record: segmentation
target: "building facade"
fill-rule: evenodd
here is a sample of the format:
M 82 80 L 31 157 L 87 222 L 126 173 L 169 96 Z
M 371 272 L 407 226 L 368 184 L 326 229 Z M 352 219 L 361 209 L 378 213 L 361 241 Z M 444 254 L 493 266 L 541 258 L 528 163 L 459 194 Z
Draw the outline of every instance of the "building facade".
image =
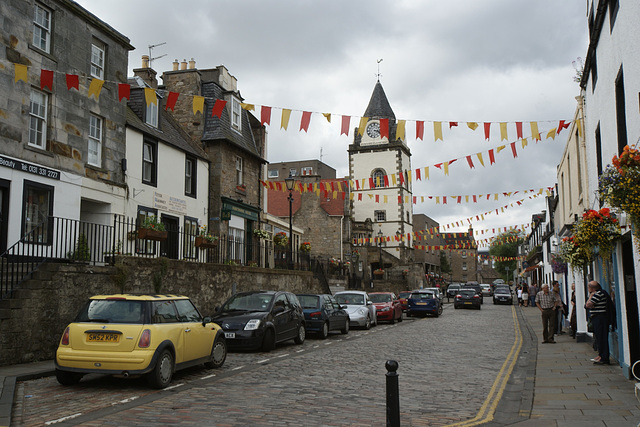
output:
M 290 176 L 294 177 L 314 175 L 324 180 L 336 179 L 336 170 L 330 166 L 317 159 L 312 159 L 310 160 L 270 163 L 268 167 L 267 179 L 273 181 L 281 181 Z
M 425 245 L 426 249 L 416 249 L 414 252 L 414 262 L 422 265 L 425 274 L 430 275 L 441 275 L 440 264 L 440 248 L 435 249 L 443 244 L 441 236 L 437 231 L 439 228 L 439 223 L 433 219 L 424 214 L 413 214 L 413 231 L 417 237 L 415 244 L 421 247 Z M 431 249 L 428 248 L 431 245 Z

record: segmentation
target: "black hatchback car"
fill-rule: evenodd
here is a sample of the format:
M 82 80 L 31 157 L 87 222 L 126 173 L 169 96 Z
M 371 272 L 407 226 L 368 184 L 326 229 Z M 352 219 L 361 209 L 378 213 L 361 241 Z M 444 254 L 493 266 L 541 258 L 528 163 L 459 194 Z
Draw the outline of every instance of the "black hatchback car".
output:
M 454 301 L 454 309 L 465 308 L 474 308 L 481 309 L 481 297 L 472 289 L 461 289 L 457 294 Z
M 302 306 L 305 319 L 305 324 L 307 332 L 317 333 L 321 339 L 326 339 L 330 331 L 337 330 L 346 335 L 349 331 L 349 315 L 335 299 L 333 296 L 326 294 L 296 294 Z
M 483 294 L 482 289 L 480 285 L 476 283 L 467 283 L 462 286 L 461 290 L 468 289 L 473 289 L 477 294 L 479 296 L 480 304 L 483 304 Z
M 294 340 L 296 344 L 302 344 L 306 336 L 304 314 L 299 300 L 293 293 L 280 291 L 253 291 L 235 294 L 221 306 L 217 308 L 212 320 L 220 326 L 224 332 L 227 344 L 230 349 L 261 349 L 266 352 L 274 349 L 276 344 L 289 340 Z

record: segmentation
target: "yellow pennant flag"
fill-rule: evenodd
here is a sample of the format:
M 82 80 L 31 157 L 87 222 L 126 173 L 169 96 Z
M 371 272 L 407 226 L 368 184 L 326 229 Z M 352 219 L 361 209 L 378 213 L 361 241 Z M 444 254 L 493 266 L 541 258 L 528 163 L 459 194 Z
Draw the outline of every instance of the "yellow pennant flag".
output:
M 411 183 L 412 181 L 412 170 L 407 170 L 407 172 L 408 182 Z
M 522 144 L 522 148 L 524 149 L 528 144 L 528 142 L 526 138 L 523 138 L 521 142 Z
M 392 185 L 395 186 L 396 186 L 397 182 L 396 175 L 395 173 L 391 175 L 392 181 Z
M 359 124 L 358 130 L 358 134 L 361 135 L 363 135 L 368 119 L 367 117 L 361 117 Z
M 434 132 L 434 141 L 441 140 L 443 140 L 442 131 L 442 122 L 433 122 Z
M 157 105 L 157 98 L 155 90 L 152 88 L 144 88 L 145 99 L 147 107 L 153 104 Z
M 443 165 L 444 171 L 444 175 L 447 176 L 449 175 L 449 162 L 444 162 Z
M 424 170 L 425 179 L 429 179 L 429 167 L 425 167 Z
M 504 140 L 508 140 L 507 129 L 507 123 L 505 122 L 501 122 L 499 125 L 500 127 L 501 141 Z
M 421 203 L 424 203 L 424 196 L 420 196 L 421 198 Z
M 469 195 L 465 195 L 465 202 L 468 203 L 469 203 Z M 477 231 L 476 232 L 477 234 Z
M 15 74 L 14 83 L 19 81 L 21 80 L 25 82 L 26 83 L 28 83 L 28 69 L 26 65 L 18 64 L 14 64 L 14 70 Z
M 198 113 L 198 112 L 203 113 L 204 105 L 204 97 L 200 96 L 193 96 L 193 113 L 194 115 Z
M 325 118 L 326 118 L 329 123 L 331 123 L 331 113 L 322 113 Z
M 530 122 L 531 131 L 532 135 L 532 138 L 536 140 L 541 140 L 540 133 L 538 129 L 538 123 L 536 122 Z
M 499 195 L 500 194 L 496 193 L 494 195 L 494 200 L 498 201 L 497 200 L 499 199 Z
M 353 201 L 355 196 L 354 193 L 350 193 L 349 196 L 349 200 L 352 201 Z
M 399 139 L 404 141 L 405 137 L 405 132 L 406 120 L 400 120 L 397 122 L 396 135 L 396 139 Z
M 255 106 L 254 104 L 242 103 L 240 104 L 241 108 L 248 111 L 255 111 Z
M 496 153 L 498 153 L 503 150 L 506 146 L 507 145 L 503 145 L 498 147 L 497 146 Z
M 89 99 L 92 95 L 94 96 L 96 100 L 98 100 L 104 81 L 96 78 L 93 78 L 91 82 L 90 86 L 88 90 L 88 95 Z
M 436 196 L 436 204 L 440 204 L 440 197 L 438 196 Z
M 361 182 L 361 188 L 364 189 L 365 187 L 365 185 L 366 179 L 362 179 Z
M 467 125 L 470 129 L 475 131 L 477 129 L 478 125 L 476 122 L 467 122 Z
M 377 188 L 381 187 L 380 177 L 381 178 L 378 174 L 375 178 L 375 184 Z
M 484 163 L 482 155 L 482 153 L 477 153 L 477 157 L 479 161 L 483 167 L 485 166 Z
M 332 197 L 333 199 L 337 199 L 337 191 L 333 191 L 332 193 Z
M 350 180 L 349 183 L 349 187 L 350 185 L 349 189 L 352 190 L 353 190 L 355 185 L 354 180 Z
M 406 204 L 410 203 L 410 199 L 409 196 L 405 196 L 405 202 Z
M 368 194 L 369 198 L 372 199 L 373 199 L 373 194 Z
M 546 138 L 552 138 L 554 141 L 555 139 L 557 128 L 553 128 L 547 133 Z
M 383 196 L 383 201 L 385 204 L 388 203 L 388 196 L 386 195 Z
M 282 128 L 286 131 L 288 127 L 290 117 L 292 109 L 282 109 L 281 122 L 281 130 Z

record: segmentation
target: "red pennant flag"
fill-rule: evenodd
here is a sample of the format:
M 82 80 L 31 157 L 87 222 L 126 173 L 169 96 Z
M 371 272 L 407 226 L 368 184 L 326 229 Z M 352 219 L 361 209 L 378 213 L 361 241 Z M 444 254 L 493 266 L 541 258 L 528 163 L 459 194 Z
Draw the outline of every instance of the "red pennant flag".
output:
M 400 184 L 403 185 L 404 183 L 404 173 L 402 172 L 400 172 L 399 175 Z
M 446 196 L 443 196 L 443 204 L 447 204 L 447 200 Z
M 298 188 L 300 193 L 303 193 L 304 191 L 304 187 L 302 183 L 298 183 Z
M 495 156 L 494 151 L 495 150 L 491 149 L 489 151 L 490 164 L 496 163 L 495 162 Z
M 361 189 L 359 187 L 359 180 L 355 180 L 356 187 L 356 191 L 357 190 Z
M 120 102 L 124 98 L 130 101 L 130 86 L 129 84 L 125 84 L 119 83 L 118 86 L 118 98 Z
M 458 160 L 456 159 L 451 160 L 449 161 L 449 165 L 450 165 L 456 161 Z
M 384 175 L 384 185 L 385 187 L 389 187 L 389 180 L 388 175 Z
M 474 166 L 472 159 L 470 155 L 466 156 L 467 161 L 471 170 L 472 168 L 473 170 Z
M 462 196 L 458 196 L 457 201 L 458 205 L 459 203 L 460 205 L 461 201 Z M 457 221 L 456 224 L 457 226 Z
M 221 117 L 221 115 L 227 103 L 227 101 L 219 99 L 216 99 L 215 103 L 212 109 L 211 117 Z
M 517 139 L 521 139 L 523 138 L 522 123 L 523 122 L 516 122 Z
M 272 108 L 267 106 L 262 106 L 261 109 L 261 125 L 265 124 L 270 125 L 271 116 L 271 112 Z
M 373 179 L 371 176 L 369 179 L 369 187 L 370 189 L 374 189 L 375 188 L 375 184 Z
M 330 183 L 332 193 L 333 192 L 337 191 L 335 189 L 334 183 L 332 180 Z
M 325 192 L 326 192 L 325 188 L 325 184 L 322 182 L 320 182 L 319 187 L 320 191 Z
M 40 88 L 43 89 L 48 87 L 51 91 L 53 90 L 52 85 L 53 87 L 53 71 L 49 70 L 46 70 L 42 69 L 41 71 L 40 84 Z
M 274 190 L 275 188 L 273 184 L 273 182 L 269 181 L 268 183 L 270 190 Z
M 263 186 L 263 187 L 267 187 L 267 183 L 261 180 L 259 180 L 260 182 Z
M 276 188 L 278 191 L 282 191 L 282 186 L 281 182 L 276 182 Z
M 439 169 L 443 168 L 442 167 L 442 164 L 444 163 L 437 163 L 439 164 L 435 164 L 434 166 Z
M 170 110 L 174 111 L 175 106 L 179 96 L 179 93 L 175 92 L 169 92 L 166 103 L 165 108 L 166 111 Z M 216 109 L 216 105 L 214 103 L 214 110 Z
M 362 201 L 362 193 L 359 193 L 358 196 L 358 201 Z
M 66 79 L 67 89 L 70 90 L 74 88 L 79 91 L 79 76 L 77 75 L 70 74 L 66 74 Z
M 351 117 L 349 116 L 344 116 L 343 114 L 342 118 L 341 133 L 341 135 L 344 134 L 348 136 L 349 132 L 350 122 Z
M 343 202 L 344 201 L 346 197 L 346 193 L 344 192 L 341 193 L 342 197 Z
M 484 123 L 484 128 L 485 140 L 489 140 L 490 138 L 490 128 L 491 124 L 490 122 L 488 123 Z
M 402 201 L 402 196 L 399 195 L 398 198 L 398 204 L 402 204 L 403 200 Z
M 424 121 L 416 121 L 416 139 L 418 139 L 423 140 L 424 134 Z
M 475 195 L 473 195 L 473 202 L 476 203 L 477 203 L 477 196 Z
M 413 203 L 414 205 L 417 204 L 417 196 L 413 196 Z
M 517 154 L 515 143 L 516 142 L 513 142 L 510 144 L 512 152 L 514 158 L 516 158 L 518 157 Z
M 377 193 L 375 196 L 375 203 L 379 203 L 379 196 Z
M 308 132 L 308 130 L 310 123 L 311 116 L 311 112 L 305 111 L 304 110 L 302 116 L 301 120 L 300 131 L 305 130 L 303 131 Z M 344 124 L 344 120 L 343 121 L 343 126 Z M 348 128 L 347 131 L 348 133 Z M 344 115 L 343 118 L 344 119 Z
M 560 120 L 559 123 L 557 131 L 557 134 L 560 134 L 561 130 L 566 129 L 570 126 L 570 123 L 565 123 L 565 120 Z
M 421 169 L 419 168 L 417 169 L 416 170 L 416 178 L 417 180 L 421 180 Z
M 384 137 L 389 138 L 389 119 L 380 119 L 380 136 L 384 138 Z
M 307 186 L 307 192 L 309 192 L 309 193 L 313 191 L 313 185 L 312 183 L 308 183 Z
M 458 126 L 458 122 L 449 122 L 449 126 L 451 130 L 452 127 L 456 127 Z

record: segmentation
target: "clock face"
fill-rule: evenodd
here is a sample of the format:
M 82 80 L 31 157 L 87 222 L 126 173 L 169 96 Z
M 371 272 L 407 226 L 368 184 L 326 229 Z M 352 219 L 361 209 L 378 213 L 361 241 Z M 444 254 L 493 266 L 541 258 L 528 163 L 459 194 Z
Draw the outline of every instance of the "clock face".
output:
M 373 122 L 367 125 L 366 131 L 367 135 L 371 138 L 376 138 L 380 137 L 380 127 L 379 123 L 375 122 Z

